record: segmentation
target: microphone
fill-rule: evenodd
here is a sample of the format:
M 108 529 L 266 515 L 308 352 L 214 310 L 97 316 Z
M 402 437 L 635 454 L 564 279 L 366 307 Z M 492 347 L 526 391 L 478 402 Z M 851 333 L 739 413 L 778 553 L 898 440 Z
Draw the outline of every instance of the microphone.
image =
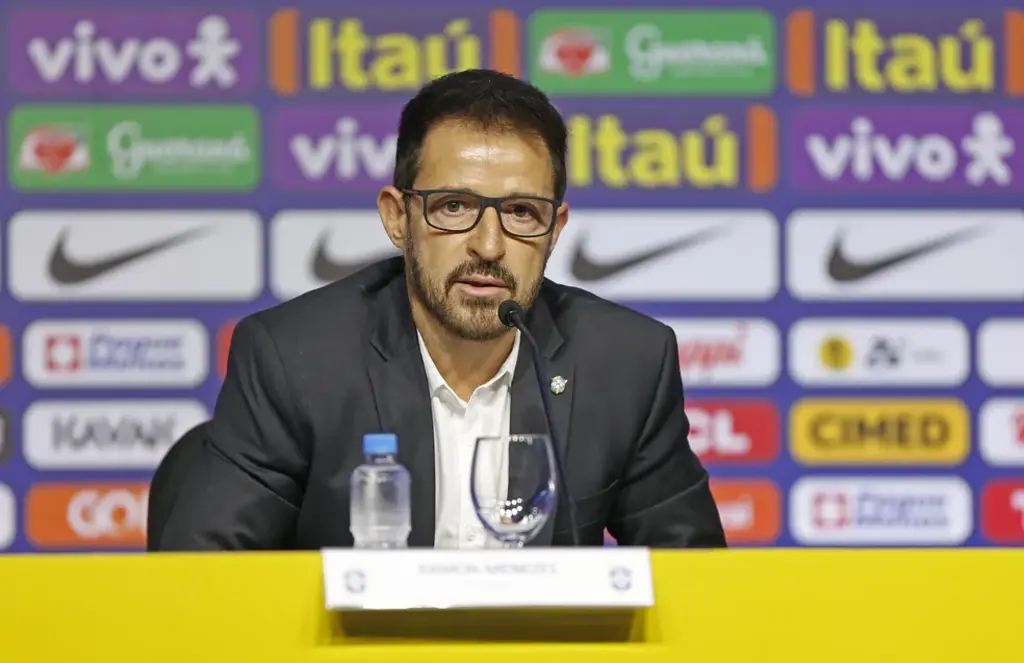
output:
M 565 463 L 551 416 L 551 408 L 545 376 L 542 371 L 540 354 L 538 346 L 522 319 L 524 312 L 521 306 L 513 300 L 506 300 L 499 306 L 498 315 L 502 324 L 509 328 L 516 328 L 527 341 L 533 358 L 534 371 L 541 397 L 546 422 L 553 449 L 560 486 L 566 498 L 573 546 L 580 547 L 576 518 L 576 507 L 569 486 Z

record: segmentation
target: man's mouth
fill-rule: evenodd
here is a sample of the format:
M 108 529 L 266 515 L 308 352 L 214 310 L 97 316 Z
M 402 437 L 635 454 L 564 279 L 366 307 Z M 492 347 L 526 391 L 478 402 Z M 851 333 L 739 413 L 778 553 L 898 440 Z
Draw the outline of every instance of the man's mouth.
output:
M 459 282 L 478 287 L 507 287 L 507 284 L 503 280 L 494 277 L 476 276 L 471 276 L 459 280 Z
M 475 295 L 486 295 L 493 294 L 504 289 L 508 289 L 507 283 L 499 278 L 483 276 L 470 276 L 459 279 L 456 283 L 463 290 Z

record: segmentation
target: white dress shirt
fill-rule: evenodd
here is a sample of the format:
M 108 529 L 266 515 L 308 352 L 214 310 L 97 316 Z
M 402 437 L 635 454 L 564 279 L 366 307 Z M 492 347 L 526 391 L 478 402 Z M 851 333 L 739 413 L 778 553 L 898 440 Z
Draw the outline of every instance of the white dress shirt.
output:
M 449 386 L 440 374 L 426 348 L 422 336 L 417 333 L 431 397 L 434 432 L 435 466 L 435 548 L 472 549 L 501 546 L 487 533 L 477 516 L 471 499 L 470 482 L 475 445 L 478 437 L 510 435 L 510 389 L 520 346 L 520 336 L 517 330 L 513 346 L 508 357 L 491 379 L 474 390 L 468 401 L 462 400 Z M 480 468 L 485 470 L 478 485 L 493 486 L 496 494 L 480 496 L 486 499 L 504 499 L 507 491 L 508 461 L 507 445 L 496 447 Z

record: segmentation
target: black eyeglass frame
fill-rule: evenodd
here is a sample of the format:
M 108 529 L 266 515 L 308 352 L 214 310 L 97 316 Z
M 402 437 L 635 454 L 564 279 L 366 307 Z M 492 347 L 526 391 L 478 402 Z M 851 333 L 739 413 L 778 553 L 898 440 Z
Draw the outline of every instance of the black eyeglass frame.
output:
M 529 239 L 543 237 L 552 233 L 554 229 L 558 211 L 564 201 L 539 196 L 527 195 L 517 195 L 501 197 L 490 197 L 466 190 L 438 189 L 404 189 L 400 191 L 405 195 L 406 214 L 411 214 L 409 196 L 415 195 L 421 198 L 423 218 L 427 225 L 437 230 L 448 233 L 459 234 L 472 231 L 479 224 L 488 208 L 494 208 L 498 216 L 503 232 L 514 237 Z M 470 196 L 480 201 L 481 205 L 476 220 L 465 229 L 454 230 L 437 226 L 430 222 L 427 211 L 427 202 L 429 195 L 446 194 Z M 538 234 L 526 235 L 509 231 L 502 219 L 502 204 L 511 200 L 533 200 L 545 202 L 552 205 L 552 217 L 547 228 L 543 232 Z

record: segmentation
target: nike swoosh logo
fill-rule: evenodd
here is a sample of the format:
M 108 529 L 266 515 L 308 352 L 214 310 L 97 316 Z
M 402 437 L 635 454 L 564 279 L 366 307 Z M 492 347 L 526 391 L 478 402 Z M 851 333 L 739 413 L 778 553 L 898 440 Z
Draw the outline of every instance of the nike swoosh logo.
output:
M 175 247 L 193 240 L 200 236 L 208 233 L 208 228 L 195 228 L 143 246 L 88 262 L 74 260 L 66 255 L 66 243 L 70 231 L 66 229 L 62 231 L 51 253 L 49 264 L 50 276 L 58 283 L 65 285 L 75 285 L 84 283 L 146 257 Z
M 900 265 L 964 242 L 973 237 L 982 234 L 982 230 L 973 228 L 956 232 L 879 259 L 863 262 L 858 262 L 848 259 L 843 252 L 843 234 L 838 235 L 833 244 L 828 265 L 828 272 L 833 280 L 843 283 L 858 282 Z
M 323 231 L 319 237 L 312 263 L 311 269 L 314 279 L 324 283 L 336 281 L 345 278 L 382 260 L 395 256 L 398 252 L 383 252 L 355 262 L 335 261 L 327 254 L 327 247 L 331 233 L 330 231 Z
M 637 254 L 611 262 L 600 263 L 593 260 L 586 255 L 582 240 L 577 244 L 571 267 L 573 277 L 580 282 L 590 282 L 604 280 L 648 262 L 665 256 L 675 252 L 690 248 L 710 241 L 727 233 L 727 228 L 714 228 L 681 238 L 669 244 Z

